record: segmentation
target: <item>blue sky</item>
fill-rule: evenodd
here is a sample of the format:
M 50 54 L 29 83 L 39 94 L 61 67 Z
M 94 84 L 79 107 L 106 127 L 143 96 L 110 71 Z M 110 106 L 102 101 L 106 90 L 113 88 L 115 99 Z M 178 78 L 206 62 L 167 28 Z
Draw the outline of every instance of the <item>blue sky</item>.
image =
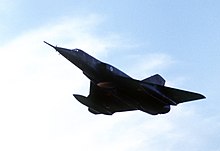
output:
M 183 151 L 188 150 L 203 151 L 210 150 L 215 151 L 219 150 L 220 130 L 219 99 L 218 92 L 220 88 L 219 84 L 220 36 L 220 2 L 216 0 L 181 0 L 177 1 L 165 0 L 142 0 L 134 1 L 130 0 L 110 1 L 93 0 L 67 1 L 63 2 L 57 1 L 32 1 L 20 0 L 12 1 L 0 0 L 0 15 L 1 19 L 0 30 L 0 53 L 1 84 L 0 107 L 0 150 L 52 150 L 56 151 L 65 150 L 105 150 L 109 151 L 116 150 L 125 151 L 150 150 L 154 151 L 165 150 L 176 150 Z M 43 43 L 44 40 L 56 45 L 68 48 L 80 48 L 99 59 L 112 64 L 137 79 L 142 79 L 157 73 L 161 74 L 167 81 L 166 85 L 202 93 L 208 98 L 204 100 L 186 103 L 173 107 L 170 113 L 164 115 L 152 116 L 139 111 L 113 114 L 113 116 L 95 115 L 90 114 L 85 107 L 75 100 L 72 94 L 76 93 L 87 95 L 89 90 L 89 80 L 83 75 L 81 71 L 56 52 Z

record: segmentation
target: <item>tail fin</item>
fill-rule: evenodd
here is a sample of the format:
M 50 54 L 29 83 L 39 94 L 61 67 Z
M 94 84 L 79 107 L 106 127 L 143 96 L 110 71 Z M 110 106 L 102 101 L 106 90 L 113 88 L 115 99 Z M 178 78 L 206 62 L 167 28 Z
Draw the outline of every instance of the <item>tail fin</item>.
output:
M 141 81 L 144 82 L 150 83 L 163 86 L 165 85 L 165 80 L 158 74 L 156 74 L 143 80 Z
M 162 86 L 156 86 L 158 90 L 169 98 L 171 99 L 178 104 L 180 103 L 196 100 L 200 99 L 204 99 L 206 97 L 204 96 L 203 95 L 198 93 L 192 92 L 187 91 L 173 88 Z

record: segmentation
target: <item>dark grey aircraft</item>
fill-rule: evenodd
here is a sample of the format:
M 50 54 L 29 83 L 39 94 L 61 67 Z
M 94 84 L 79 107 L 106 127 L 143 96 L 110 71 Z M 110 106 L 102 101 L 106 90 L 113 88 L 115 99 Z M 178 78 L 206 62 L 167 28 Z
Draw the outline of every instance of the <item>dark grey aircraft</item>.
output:
M 147 78 L 143 80 L 137 80 L 132 78 L 123 72 L 113 66 L 106 63 L 102 62 L 91 56 L 85 52 L 79 49 L 68 49 L 54 46 L 44 41 L 44 42 L 58 51 L 62 55 L 76 66 L 81 69 L 84 75 L 90 79 L 90 92 L 87 97 L 76 94 L 72 95 L 81 103 L 88 107 L 89 111 L 94 114 L 100 114 L 111 115 L 116 112 L 120 112 L 138 110 L 148 113 L 152 115 L 163 114 L 170 112 L 170 106 L 189 101 L 201 99 L 206 97 L 202 95 L 197 93 L 177 89 L 164 86 L 165 85 L 165 81 L 161 76 L 157 74 Z

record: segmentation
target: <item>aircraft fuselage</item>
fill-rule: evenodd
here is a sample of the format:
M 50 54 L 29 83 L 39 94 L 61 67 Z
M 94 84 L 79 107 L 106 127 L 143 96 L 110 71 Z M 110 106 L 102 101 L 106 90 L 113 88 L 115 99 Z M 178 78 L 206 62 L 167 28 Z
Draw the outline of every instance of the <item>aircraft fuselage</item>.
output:
M 68 49 L 54 46 L 46 42 L 46 43 L 54 48 L 63 56 L 80 69 L 82 70 L 83 74 L 87 76 L 90 80 L 90 93 L 88 97 L 83 96 L 74 94 L 75 98 L 80 102 L 88 107 L 89 111 L 95 114 L 102 114 L 111 115 L 116 112 L 129 111 L 136 110 L 140 110 L 153 115 L 166 113 L 170 111 L 170 105 L 176 105 L 180 102 L 177 102 L 168 96 L 167 97 L 166 87 L 163 86 L 165 82 L 163 78 L 158 75 L 156 75 L 141 81 L 134 79 L 115 67 L 109 64 L 102 62 L 83 51 L 79 49 Z M 189 99 L 199 99 L 204 97 L 200 95 L 200 96 L 195 97 Z M 170 88 L 169 92 L 177 89 Z

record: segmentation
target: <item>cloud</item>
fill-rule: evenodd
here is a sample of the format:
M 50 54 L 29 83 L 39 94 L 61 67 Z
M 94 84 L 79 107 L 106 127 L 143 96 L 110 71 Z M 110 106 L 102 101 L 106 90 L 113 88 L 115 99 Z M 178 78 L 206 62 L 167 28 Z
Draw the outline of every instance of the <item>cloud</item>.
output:
M 100 126 L 94 123 L 96 120 L 95 116 L 89 115 L 90 119 L 83 118 L 83 114 L 88 114 L 86 107 L 77 102 L 72 95 L 73 92 L 88 93 L 88 88 L 84 87 L 89 85 L 89 81 L 85 78 L 79 70 L 52 49 L 43 43 L 43 39 L 54 44 L 59 43 L 60 46 L 70 48 L 76 46 L 89 52 L 97 56 L 102 54 L 108 48 L 115 44 L 111 43 L 112 37 L 104 39 L 93 33 L 94 28 L 98 27 L 102 20 L 101 16 L 91 15 L 83 18 L 63 18 L 57 21 L 32 30 L 25 33 L 6 43 L 0 48 L 1 54 L 0 59 L 1 77 L 0 84 L 1 82 L 0 90 L 2 94 L 0 97 L 0 121 L 1 119 L 0 132 L 1 150 L 13 150 L 17 149 L 30 150 L 46 150 L 50 149 L 57 150 L 72 150 L 77 148 L 88 149 L 84 142 L 95 142 L 88 139 L 94 139 L 95 132 L 98 133 Z M 108 123 L 105 128 L 112 124 L 104 119 L 102 121 Z

